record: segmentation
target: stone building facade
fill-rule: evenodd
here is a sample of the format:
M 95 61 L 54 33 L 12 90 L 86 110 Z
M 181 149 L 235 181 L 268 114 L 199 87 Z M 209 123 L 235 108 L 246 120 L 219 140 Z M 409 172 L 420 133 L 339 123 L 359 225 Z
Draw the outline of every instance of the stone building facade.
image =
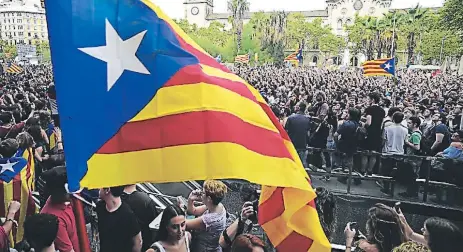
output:
M 330 26 L 335 34 L 339 36 L 346 36 L 345 30 L 343 29 L 344 25 L 353 23 L 356 15 L 363 16 L 370 16 L 381 17 L 386 13 L 395 10 L 391 8 L 392 0 L 326 0 L 326 8 L 322 10 L 288 12 L 291 13 L 300 13 L 305 16 L 308 22 L 310 22 L 317 18 L 321 18 L 324 24 Z M 216 13 L 213 11 L 214 5 L 214 0 L 189 0 L 185 0 L 184 5 L 184 18 L 188 20 L 191 24 L 195 24 L 199 27 L 206 27 L 212 22 L 217 21 L 223 23 L 227 29 L 231 28 L 231 24 L 229 23 L 230 13 Z M 331 58 L 334 64 L 351 65 L 357 66 L 365 60 L 365 56 L 360 54 L 358 55 L 351 55 L 348 50 L 340 49 L 339 55 Z M 318 50 L 306 48 L 304 54 L 305 63 L 314 63 L 325 62 L 327 59 L 325 54 Z M 244 23 L 249 22 L 254 12 L 247 12 L 244 16 Z M 216 1 L 228 1 L 226 0 L 215 0 Z
M 6 41 L 9 45 L 24 44 L 33 44 L 37 41 L 48 41 L 48 33 L 46 21 L 45 10 L 41 7 L 40 1 L 35 0 L 0 0 L 0 39 Z

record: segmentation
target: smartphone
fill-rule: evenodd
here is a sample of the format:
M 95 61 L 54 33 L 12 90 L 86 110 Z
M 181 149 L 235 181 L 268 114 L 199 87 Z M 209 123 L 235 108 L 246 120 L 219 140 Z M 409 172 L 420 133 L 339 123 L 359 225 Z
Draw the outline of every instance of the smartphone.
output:
M 397 213 L 401 213 L 401 209 L 400 208 L 401 202 L 396 202 L 394 206 L 395 209 Z
M 350 222 L 350 229 L 352 230 L 357 228 L 357 222 Z

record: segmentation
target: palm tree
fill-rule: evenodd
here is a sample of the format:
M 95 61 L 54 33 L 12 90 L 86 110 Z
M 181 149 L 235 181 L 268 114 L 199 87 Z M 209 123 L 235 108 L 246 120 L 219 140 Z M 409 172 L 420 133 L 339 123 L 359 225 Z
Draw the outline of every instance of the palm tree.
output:
M 368 17 L 367 19 L 363 20 L 362 25 L 364 31 L 362 43 L 363 44 L 363 48 L 365 48 L 365 53 L 367 57 L 367 60 L 372 60 L 374 57 L 375 40 L 377 36 L 377 19 L 373 17 Z
M 392 12 L 389 12 L 385 14 L 384 13 L 383 21 L 385 24 L 385 28 L 381 36 L 384 41 L 387 55 L 387 57 L 393 57 L 397 48 L 397 44 L 399 36 L 399 33 L 397 27 L 401 25 L 404 15 L 396 11 Z
M 284 54 L 284 49 L 286 45 L 285 42 L 285 34 L 287 26 L 287 22 L 288 14 L 283 11 L 279 11 L 271 14 L 265 27 L 262 40 L 264 45 L 263 48 L 267 49 L 274 58 L 278 60 L 283 60 Z
M 249 11 L 250 3 L 246 0 L 229 0 L 228 3 L 228 7 L 227 5 L 228 11 L 232 13 L 231 14 L 230 20 L 232 24 L 233 31 L 235 32 L 236 37 L 237 51 L 239 52 L 241 49 L 242 32 L 243 28 L 243 22 L 244 14 Z
M 261 39 L 264 34 L 264 32 L 270 21 L 270 15 L 269 15 L 262 11 L 261 11 L 254 13 L 250 21 L 250 23 L 252 26 L 253 33 L 252 36 L 253 39 Z
M 416 7 L 408 10 L 405 13 L 404 21 L 406 26 L 408 29 L 408 33 L 407 38 L 408 42 L 407 45 L 407 49 L 408 55 L 407 64 L 413 64 L 414 50 L 416 46 L 417 39 L 416 34 L 420 32 L 421 30 L 418 23 L 420 19 L 424 17 L 428 10 L 426 9 L 422 9 L 418 4 Z

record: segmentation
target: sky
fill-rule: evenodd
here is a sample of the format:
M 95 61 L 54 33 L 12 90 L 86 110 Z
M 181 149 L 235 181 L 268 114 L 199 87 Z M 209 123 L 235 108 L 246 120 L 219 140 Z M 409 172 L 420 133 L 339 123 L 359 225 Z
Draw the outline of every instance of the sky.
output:
M 295 11 L 321 10 L 326 8 L 325 0 L 253 0 L 249 0 L 251 11 L 261 11 L 259 10 L 270 11 L 276 10 Z M 150 0 L 159 5 L 171 18 L 183 18 L 184 16 L 183 2 L 186 0 Z M 393 0 L 392 7 L 390 8 L 405 8 L 414 7 L 418 3 L 424 7 L 439 7 L 443 5 L 444 0 Z M 214 0 L 214 12 L 218 13 L 222 12 L 226 12 L 227 0 Z

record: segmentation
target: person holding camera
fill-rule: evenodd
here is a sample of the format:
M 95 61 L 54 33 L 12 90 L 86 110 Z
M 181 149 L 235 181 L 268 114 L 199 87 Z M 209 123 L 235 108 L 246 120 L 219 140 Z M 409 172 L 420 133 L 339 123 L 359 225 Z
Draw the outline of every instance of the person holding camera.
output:
M 405 234 L 408 239 L 415 242 L 426 246 L 432 252 L 445 252 L 450 251 L 454 252 L 463 251 L 463 234 L 457 226 L 451 222 L 445 219 L 434 217 L 432 217 L 426 220 L 421 230 L 423 234 L 415 233 L 406 220 L 400 208 L 394 208 L 395 211 L 399 217 L 404 229 Z
M 192 251 L 196 251 L 200 252 L 204 251 L 213 252 L 211 251 L 221 252 L 222 248 L 219 244 L 219 238 L 226 226 L 227 212 L 225 208 L 221 202 L 227 192 L 227 187 L 223 182 L 216 180 L 208 180 L 204 182 L 203 190 L 195 190 L 189 194 L 187 209 L 187 213 L 197 217 L 194 219 L 186 221 L 187 230 L 195 231 L 195 235 L 193 239 L 192 247 Z M 195 206 L 195 202 L 202 202 L 201 206 Z
M 346 252 L 351 252 L 353 244 L 358 248 L 354 251 L 363 252 L 391 252 L 396 247 L 406 241 L 404 229 L 397 213 L 392 208 L 382 204 L 374 204 L 376 205 L 368 210 L 368 219 L 366 223 L 366 236 L 361 235 L 357 235 L 357 232 L 352 222 L 348 223 L 344 231 L 346 238 Z M 354 239 L 358 240 L 354 244 Z
M 229 249 L 234 241 L 236 237 L 242 234 L 245 230 L 245 226 L 247 225 L 252 228 L 252 224 L 247 222 L 251 222 L 250 217 L 254 217 L 257 218 L 255 208 L 254 210 L 253 202 L 245 202 L 241 210 L 239 217 L 229 226 L 223 231 L 219 239 L 219 243 L 223 250 Z

